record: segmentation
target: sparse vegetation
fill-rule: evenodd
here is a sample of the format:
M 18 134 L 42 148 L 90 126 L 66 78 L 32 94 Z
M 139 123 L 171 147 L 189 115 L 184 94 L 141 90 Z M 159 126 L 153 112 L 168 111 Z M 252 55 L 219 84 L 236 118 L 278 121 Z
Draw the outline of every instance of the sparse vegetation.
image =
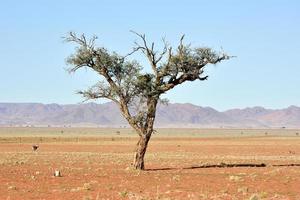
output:
M 126 190 L 122 191 L 119 193 L 122 198 L 124 198 L 128 196 L 128 192 L 129 191 Z
M 0 164 L 1 168 L 0 179 L 0 199 L 7 199 L 8 195 L 12 199 L 18 199 L 19 195 L 27 199 L 34 199 L 37 194 L 41 198 L 48 199 L 49 195 L 58 195 L 70 199 L 74 198 L 82 199 L 86 198 L 95 199 L 121 199 L 147 199 L 215 199 L 249 199 L 254 194 L 261 199 L 275 198 L 280 199 L 294 198 L 298 193 L 297 187 L 286 187 L 286 185 L 295 185 L 300 184 L 300 173 L 298 169 L 300 162 L 299 151 L 299 138 L 295 136 L 295 130 L 280 130 L 281 135 L 275 130 L 268 130 L 269 137 L 261 137 L 266 130 L 247 130 L 247 137 L 240 136 L 241 130 L 207 130 L 188 129 L 184 130 L 160 129 L 160 133 L 152 140 L 151 151 L 146 155 L 150 166 L 148 171 L 138 171 L 131 168 L 126 169 L 132 157 L 131 152 L 136 139 L 135 135 L 130 135 L 130 130 L 123 129 L 120 136 L 115 135 L 116 129 L 106 129 L 106 134 L 94 135 L 105 131 L 101 129 L 66 129 L 64 134 L 73 135 L 65 138 L 55 129 L 49 128 L 47 137 L 43 137 L 47 130 L 32 128 L 27 128 L 27 133 L 32 130 L 31 137 L 21 137 L 23 143 L 19 143 L 20 135 L 12 135 L 17 140 L 12 140 L 2 134 L 8 131 L 0 128 L 0 137 L 10 142 L 2 142 L 0 146 Z M 226 168 L 226 164 L 231 167 L 247 163 L 266 163 L 267 165 L 259 170 L 254 167 L 244 167 Z M 42 151 L 34 154 L 31 149 L 31 145 L 43 135 Z M 52 173 L 59 168 L 64 175 L 60 178 L 55 178 Z M 146 189 L 138 183 L 143 179 L 150 187 Z M 18 129 L 11 128 L 11 132 L 18 133 Z M 282 189 L 280 194 L 276 193 L 276 188 Z M 201 131 L 211 134 L 211 136 L 203 135 Z M 207 168 L 196 168 L 200 166 L 211 166 Z M 33 133 L 39 129 L 40 135 Z M 58 138 L 59 134 L 60 140 L 52 140 L 52 138 Z M 80 138 L 79 142 L 74 142 L 76 138 Z M 166 134 L 170 131 L 175 135 Z M 111 141 L 112 134 L 115 140 Z
M 144 34 L 140 34 L 132 31 L 140 39 L 140 43 L 136 40 L 133 50 L 125 56 L 121 56 L 115 52 L 111 52 L 103 47 L 96 47 L 96 36 L 89 39 L 83 34 L 79 36 L 72 32 L 64 39 L 68 42 L 71 42 L 77 45 L 75 52 L 67 59 L 67 63 L 71 66 L 69 71 L 74 72 L 83 67 L 90 69 L 98 74 L 103 79 L 92 87 L 87 90 L 78 92 L 87 100 L 103 98 L 110 100 L 118 105 L 123 116 L 131 127 L 135 130 L 139 137 L 136 149 L 133 163 L 133 167 L 140 170 L 144 170 L 144 157 L 147 149 L 148 143 L 154 131 L 153 127 L 156 115 L 156 110 L 158 102 L 166 103 L 168 101 L 161 99 L 161 95 L 184 83 L 198 80 L 204 81 L 209 77 L 204 74 L 206 65 L 219 63 L 232 57 L 222 52 L 218 52 L 206 47 L 200 47 L 194 48 L 189 45 L 184 44 L 184 34 L 181 38 L 178 47 L 172 48 L 163 38 L 163 48 L 160 52 L 156 49 L 154 43 L 149 44 Z M 148 60 L 152 70 L 151 72 L 145 72 L 144 68 L 134 59 L 130 59 L 132 55 L 139 52 Z

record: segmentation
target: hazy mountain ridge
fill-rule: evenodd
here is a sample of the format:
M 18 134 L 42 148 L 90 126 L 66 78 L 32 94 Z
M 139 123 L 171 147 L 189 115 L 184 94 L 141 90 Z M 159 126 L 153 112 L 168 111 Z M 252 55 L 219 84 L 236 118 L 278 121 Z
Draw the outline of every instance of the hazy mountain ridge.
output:
M 262 107 L 256 107 L 241 109 L 232 109 L 221 112 L 209 107 L 203 107 L 190 104 L 183 104 L 176 103 L 167 105 L 158 105 L 156 126 L 161 127 L 251 127 L 256 128 L 277 127 L 300 128 L 300 108 L 296 106 L 291 106 L 284 109 L 266 109 Z M 120 126 L 127 126 L 127 124 L 121 115 L 117 106 L 113 103 L 96 104 L 96 103 L 62 105 L 56 104 L 26 103 L 0 103 L 0 126 L 21 125 L 61 126 L 66 125 L 91 126 L 109 126 L 113 127 Z

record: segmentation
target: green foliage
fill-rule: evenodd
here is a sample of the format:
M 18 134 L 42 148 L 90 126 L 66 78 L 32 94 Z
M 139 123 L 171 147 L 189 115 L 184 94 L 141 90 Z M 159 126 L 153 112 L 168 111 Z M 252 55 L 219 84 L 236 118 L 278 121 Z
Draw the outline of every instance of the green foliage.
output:
M 98 37 L 93 37 L 87 41 L 85 35 L 78 36 L 71 32 L 66 39 L 67 42 L 73 42 L 77 44 L 75 51 L 66 61 L 71 67 L 68 71 L 74 72 L 83 67 L 87 67 L 98 73 L 102 78 L 102 80 L 87 90 L 77 92 L 87 99 L 107 98 L 119 104 L 122 112 L 127 121 L 137 130 L 150 127 L 149 131 L 152 132 L 156 108 L 160 95 L 164 93 L 178 85 L 187 81 L 202 80 L 206 80 L 207 76 L 201 76 L 204 72 L 204 67 L 208 64 L 215 64 L 230 57 L 223 53 L 218 53 L 209 48 L 193 48 L 189 45 L 183 44 L 183 36 L 181 39 L 175 53 L 164 39 L 164 49 L 160 52 L 154 49 L 154 42 L 149 47 L 145 36 L 134 32 L 142 41 L 141 45 L 136 42 L 133 51 L 125 56 L 121 56 L 115 52 L 111 52 L 103 47 L 95 47 L 95 41 Z M 142 52 L 148 60 L 152 69 L 152 73 L 144 73 L 141 65 L 136 60 L 129 60 L 129 57 L 136 52 Z

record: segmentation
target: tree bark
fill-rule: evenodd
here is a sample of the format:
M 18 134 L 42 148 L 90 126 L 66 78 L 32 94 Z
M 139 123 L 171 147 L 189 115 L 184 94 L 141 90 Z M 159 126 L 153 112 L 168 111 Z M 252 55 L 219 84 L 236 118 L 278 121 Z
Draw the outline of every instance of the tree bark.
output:
M 148 135 L 144 135 L 140 136 L 139 141 L 138 141 L 134 157 L 133 166 L 136 169 L 140 170 L 144 170 L 145 168 L 144 162 L 144 158 L 147 148 L 149 140 L 150 140 L 151 134 L 146 134 Z

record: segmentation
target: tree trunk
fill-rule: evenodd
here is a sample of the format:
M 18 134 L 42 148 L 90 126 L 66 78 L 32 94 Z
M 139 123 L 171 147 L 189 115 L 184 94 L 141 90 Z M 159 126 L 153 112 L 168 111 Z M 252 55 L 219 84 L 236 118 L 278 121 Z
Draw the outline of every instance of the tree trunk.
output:
M 144 170 L 145 169 L 144 162 L 144 158 L 148 144 L 149 140 L 150 140 L 151 134 L 146 135 L 140 136 L 139 140 L 137 144 L 136 151 L 134 157 L 133 167 L 136 169 L 140 170 Z

